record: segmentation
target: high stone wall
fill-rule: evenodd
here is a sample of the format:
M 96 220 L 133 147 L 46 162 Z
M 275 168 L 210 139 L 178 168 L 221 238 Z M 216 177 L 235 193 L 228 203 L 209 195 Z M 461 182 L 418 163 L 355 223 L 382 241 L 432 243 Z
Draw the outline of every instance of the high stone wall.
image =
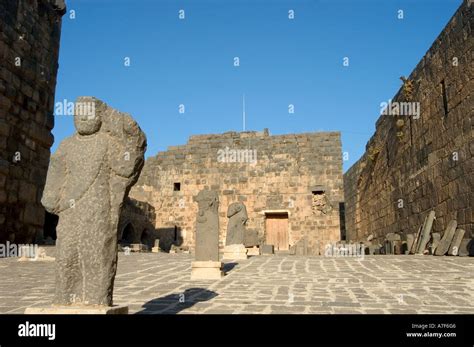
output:
M 474 7 L 465 0 L 391 102 L 420 102 L 420 116 L 382 115 L 377 121 L 375 133 L 368 143 L 365 154 L 344 174 L 345 208 L 347 238 L 351 240 L 364 240 L 371 234 L 381 242 L 388 232 L 416 233 L 429 211 L 434 210 L 436 214 L 433 231 L 443 233 L 449 221 L 456 218 L 459 227 L 466 230 L 465 237 L 470 237 L 474 231 L 474 136 L 472 119 L 474 108 L 472 93 L 474 89 L 474 62 L 473 13 Z
M 64 1 L 55 0 L 1 0 L 0 5 L 0 188 L 0 243 L 8 241 L 18 243 L 29 243 L 34 241 L 37 234 L 42 234 L 44 219 L 44 209 L 40 202 L 45 181 L 53 138 L 51 131 L 54 124 L 53 113 L 61 23 L 61 18 L 65 11 Z

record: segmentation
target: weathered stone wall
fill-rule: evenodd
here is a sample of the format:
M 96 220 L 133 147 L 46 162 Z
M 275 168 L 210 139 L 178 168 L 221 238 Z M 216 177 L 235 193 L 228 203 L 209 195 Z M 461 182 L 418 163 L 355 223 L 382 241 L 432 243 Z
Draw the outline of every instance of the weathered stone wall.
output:
M 55 0 L 1 0 L 0 5 L 0 188 L 0 242 L 10 241 L 18 243 L 33 242 L 36 234 L 42 232 L 44 217 L 44 210 L 40 202 L 45 181 L 53 138 L 51 131 L 54 125 L 53 112 L 60 36 L 61 18 L 65 10 L 64 2 Z
M 265 243 L 265 213 L 275 211 L 288 212 L 289 244 L 293 245 L 302 240 L 307 240 L 308 253 L 318 254 L 327 242 L 340 240 L 339 203 L 343 201 L 342 161 L 340 134 L 335 132 L 329 133 L 312 133 L 289 135 L 269 136 L 268 131 L 262 132 L 230 132 L 218 135 L 206 135 L 192 136 L 186 145 L 170 147 L 167 151 L 148 159 L 138 182 L 132 189 L 130 196 L 137 200 L 146 201 L 154 206 L 156 214 L 156 227 L 158 231 L 163 230 L 173 231 L 175 226 L 179 230 L 183 245 L 193 249 L 197 206 L 193 199 L 201 189 L 209 189 L 217 191 L 219 196 L 220 247 L 224 246 L 227 223 L 226 210 L 232 202 L 241 201 L 246 205 L 249 217 L 247 229 L 257 229 L 261 243 Z M 234 150 L 248 150 L 247 154 L 254 155 L 256 150 L 256 161 L 235 158 L 236 163 L 231 156 L 218 158 L 227 149 L 229 154 Z M 313 191 L 323 192 L 327 200 L 326 206 L 317 205 Z M 180 190 L 176 191 L 175 183 L 180 183 Z M 227 158 L 229 162 L 222 162 Z
M 420 117 L 383 115 L 377 121 L 376 132 L 367 144 L 366 152 L 355 165 L 350 168 L 344 176 L 346 227 L 348 239 L 361 241 L 371 234 L 380 239 L 388 232 L 416 233 L 429 211 L 434 209 L 437 216 L 432 230 L 442 233 L 451 219 L 456 219 L 459 227 L 466 230 L 465 238 L 474 232 L 474 169 L 473 102 L 472 95 L 474 70 L 473 7 L 464 2 L 409 77 L 392 101 L 404 102 L 409 101 L 420 103 Z

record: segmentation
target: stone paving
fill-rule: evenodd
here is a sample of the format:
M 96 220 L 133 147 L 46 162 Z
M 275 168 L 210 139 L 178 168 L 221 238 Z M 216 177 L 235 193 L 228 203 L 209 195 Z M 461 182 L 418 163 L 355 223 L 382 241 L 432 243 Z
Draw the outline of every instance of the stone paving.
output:
M 367 256 L 363 259 L 347 258 L 308 257 L 287 255 L 259 256 L 236 262 L 226 262 L 225 267 L 227 274 L 221 281 L 190 281 L 192 255 L 187 254 L 147 253 L 120 254 L 115 286 L 114 303 L 129 305 L 130 313 L 152 314 L 197 313 L 215 314 L 228 313 L 258 313 L 269 314 L 304 313 L 308 314 L 359 313 L 474 313 L 474 258 L 462 257 L 407 256 Z M 54 287 L 54 262 L 20 262 L 15 258 L 0 259 L 0 313 L 23 313 L 26 307 L 50 305 Z M 54 247 L 47 250 L 49 255 L 54 255 Z

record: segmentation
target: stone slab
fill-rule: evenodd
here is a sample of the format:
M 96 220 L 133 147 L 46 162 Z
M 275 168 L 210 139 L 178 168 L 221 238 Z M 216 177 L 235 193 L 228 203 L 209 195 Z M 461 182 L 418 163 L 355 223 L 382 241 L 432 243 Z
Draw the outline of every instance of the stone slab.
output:
M 448 255 L 455 256 L 456 256 L 460 253 L 459 252 L 460 245 L 465 233 L 465 230 L 461 229 L 456 229 L 454 236 L 449 249 L 448 251 Z
M 430 250 L 430 254 L 434 254 L 435 251 L 438 246 L 441 239 L 441 237 L 440 233 L 432 233 L 432 238 Z
M 456 230 L 457 225 L 457 221 L 452 219 L 449 223 L 439 244 L 435 251 L 435 255 L 440 256 L 445 255 L 448 251 L 454 236 L 454 234 Z
M 416 254 L 423 254 L 430 239 L 430 236 L 432 227 L 435 217 L 435 213 L 434 211 L 430 211 L 425 221 L 424 225 L 422 229 L 419 243 L 417 246 Z
M 53 306 L 48 307 L 33 307 L 25 309 L 25 314 L 48 314 L 46 315 L 55 314 L 92 314 L 101 315 L 128 314 L 128 306 L 122 305 L 110 306 L 112 307 L 104 306 Z
M 474 240 L 469 238 L 465 239 L 462 239 L 459 248 L 459 256 L 463 257 L 468 256 L 474 256 Z
M 407 252 L 409 253 L 412 248 L 414 241 L 415 235 L 411 233 L 407 234 L 406 235 L 406 242 Z

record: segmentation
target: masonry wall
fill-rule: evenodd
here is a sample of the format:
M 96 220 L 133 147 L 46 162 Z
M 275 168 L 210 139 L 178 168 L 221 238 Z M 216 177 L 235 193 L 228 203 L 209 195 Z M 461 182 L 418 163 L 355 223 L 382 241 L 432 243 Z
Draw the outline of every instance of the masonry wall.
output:
M 44 210 L 40 202 L 45 181 L 53 138 L 51 131 L 54 125 L 53 112 L 60 36 L 61 18 L 65 10 L 64 2 L 56 0 L 1 0 L 0 5 L 0 242 L 28 243 L 34 241 L 36 234 L 42 232 L 44 217 Z
M 393 101 L 420 103 L 420 117 L 383 115 L 377 121 L 375 133 L 368 143 L 365 154 L 344 174 L 346 228 L 348 239 L 361 240 L 372 234 L 381 241 L 387 232 L 416 233 L 429 211 L 434 209 L 436 217 L 432 230 L 442 233 L 450 220 L 456 219 L 459 227 L 466 230 L 465 237 L 470 237 L 474 231 L 474 170 L 473 101 L 472 97 L 474 68 L 473 7 L 464 2 L 411 74 L 408 80 L 393 99 Z
M 174 227 L 178 228 L 181 245 L 193 248 L 197 207 L 193 199 L 201 189 L 211 189 L 218 192 L 220 203 L 219 209 L 220 239 L 221 246 L 225 245 L 225 237 L 227 226 L 226 211 L 231 202 L 242 201 L 246 206 L 249 217 L 247 229 L 257 229 L 260 242 L 265 244 L 265 217 L 267 212 L 288 212 L 290 246 L 304 242 L 308 254 L 319 254 L 319 250 L 328 242 L 340 240 L 339 203 L 343 201 L 342 162 L 340 133 L 312 133 L 289 135 L 270 136 L 267 131 L 262 132 L 230 132 L 219 135 L 206 135 L 192 136 L 186 145 L 172 147 L 147 160 L 139 180 L 130 193 L 130 197 L 153 204 L 156 215 L 155 227 L 159 231 L 174 231 Z M 219 150 L 223 151 L 228 150 L 245 150 L 256 151 L 256 163 L 246 162 L 219 162 Z M 326 206 L 315 206 L 313 191 L 324 191 L 327 201 Z M 176 183 L 180 183 L 180 191 L 174 191 Z

